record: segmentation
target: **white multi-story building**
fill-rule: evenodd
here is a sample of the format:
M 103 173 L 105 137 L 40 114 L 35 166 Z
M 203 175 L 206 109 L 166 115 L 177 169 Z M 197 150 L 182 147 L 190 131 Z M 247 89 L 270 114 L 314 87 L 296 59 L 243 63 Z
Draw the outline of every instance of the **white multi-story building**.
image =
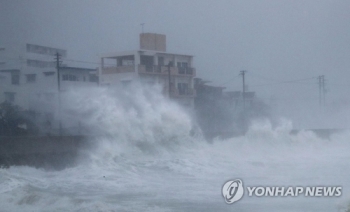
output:
M 50 95 L 57 91 L 57 86 L 55 87 L 57 81 L 56 68 L 56 64 L 54 60 L 54 55 L 58 52 L 62 58 L 65 58 L 67 53 L 65 50 L 54 48 L 30 44 L 17 44 L 0 47 L 0 69 L 1 83 L 0 102 L 6 100 L 20 106 L 24 109 L 30 109 L 31 103 L 36 100 L 35 96 L 39 94 L 45 94 Z
M 122 87 L 132 82 L 137 80 L 144 83 L 151 84 L 161 84 L 163 88 L 163 93 L 173 99 L 186 106 L 193 107 L 193 102 L 195 94 L 193 83 L 193 78 L 195 77 L 196 71 L 193 65 L 193 55 L 172 53 L 166 52 L 166 36 L 164 35 L 151 33 L 142 33 L 140 36 L 140 49 L 132 51 L 120 52 L 101 55 L 101 66 L 99 72 L 100 84 L 103 86 L 118 86 Z
M 68 67 L 65 63 L 67 56 L 67 51 L 62 49 L 26 43 L 22 44 L 17 43 L 13 44 L 4 45 L 0 47 L 0 102 L 9 101 L 23 109 L 32 111 L 39 115 L 41 120 L 46 119 L 54 120 L 58 113 L 58 89 L 57 62 L 54 57 L 58 53 L 60 56 L 60 83 L 60 91 L 63 92 L 73 87 L 82 86 L 98 86 L 97 69 L 93 69 L 72 67 Z
M 19 105 L 25 109 L 30 109 L 30 101 L 35 100 L 37 96 L 49 94 L 49 95 L 57 93 L 58 89 L 57 68 L 57 64 L 55 60 L 56 53 L 59 53 L 60 57 L 60 77 L 61 91 L 66 90 L 73 86 L 98 85 L 97 71 L 96 69 L 72 67 L 65 65 L 65 60 L 67 56 L 67 51 L 62 49 L 55 48 L 31 44 L 17 44 L 4 47 L 0 47 L 0 84 L 1 82 L 0 102 L 7 100 Z

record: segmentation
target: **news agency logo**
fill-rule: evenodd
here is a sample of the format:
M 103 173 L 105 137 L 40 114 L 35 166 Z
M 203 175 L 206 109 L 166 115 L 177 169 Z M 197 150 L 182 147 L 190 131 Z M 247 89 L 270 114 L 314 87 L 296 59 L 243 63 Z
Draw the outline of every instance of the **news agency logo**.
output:
M 246 188 L 248 193 L 248 197 L 296 197 L 300 196 L 309 197 L 340 197 L 342 194 L 342 186 L 308 186 L 304 187 L 300 186 L 291 186 L 287 187 L 279 186 L 256 186 L 252 187 L 248 186 Z M 237 179 L 228 181 L 223 185 L 222 190 L 222 194 L 227 204 L 231 204 L 238 201 L 243 197 L 244 193 L 244 189 L 243 183 L 241 179 Z
M 243 197 L 244 192 L 243 183 L 240 179 L 236 179 L 236 180 L 229 181 L 225 183 L 222 189 L 222 193 L 225 199 L 225 201 L 227 204 L 231 204 L 239 200 Z

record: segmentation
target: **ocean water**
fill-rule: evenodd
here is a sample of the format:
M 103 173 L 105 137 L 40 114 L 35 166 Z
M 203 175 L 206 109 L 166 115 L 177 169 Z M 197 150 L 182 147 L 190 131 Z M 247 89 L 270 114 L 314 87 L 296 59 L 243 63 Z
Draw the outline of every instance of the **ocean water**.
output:
M 295 135 L 289 133 L 294 124 L 287 120 L 281 120 L 277 126 L 273 126 L 268 120 L 255 121 L 245 136 L 221 140 L 217 139 L 212 143 L 206 142 L 199 133 L 192 133 L 193 119 L 184 109 L 162 97 L 158 88 L 148 89 L 134 88 L 128 93 L 111 94 L 103 90 L 90 91 L 86 97 L 77 91 L 69 94 L 66 107 L 70 109 L 66 120 L 84 117 L 84 122 L 93 132 L 102 136 L 90 141 L 94 148 L 82 150 L 76 166 L 59 171 L 47 170 L 24 166 L 14 166 L 7 169 L 0 169 L 0 211 L 141 211 L 285 211 L 346 211 L 349 203 L 350 175 L 349 165 L 350 157 L 350 133 L 345 132 L 334 134 L 328 139 L 323 139 L 308 131 L 302 131 Z M 225 181 L 241 178 L 245 186 L 342 186 L 342 197 L 249 197 L 246 193 L 241 200 L 231 205 L 225 203 L 221 190 Z

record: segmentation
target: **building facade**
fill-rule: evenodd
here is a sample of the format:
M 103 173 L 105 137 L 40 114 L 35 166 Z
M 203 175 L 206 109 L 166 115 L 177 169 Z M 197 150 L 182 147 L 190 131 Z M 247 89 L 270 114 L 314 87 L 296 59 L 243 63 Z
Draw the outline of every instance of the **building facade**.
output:
M 165 35 L 150 33 L 142 33 L 140 36 L 140 50 L 105 54 L 101 56 L 101 65 L 99 72 L 100 84 L 103 86 L 117 86 L 124 87 L 133 82 L 133 81 L 137 81 L 148 84 L 160 84 L 163 89 L 163 94 L 175 100 L 181 104 L 189 107 L 193 107 L 194 98 L 196 94 L 194 89 L 193 80 L 196 74 L 196 70 L 193 66 L 193 55 L 179 54 L 166 52 L 166 39 Z
M 28 111 L 32 111 L 37 121 L 46 122 L 51 122 L 53 128 L 57 128 L 55 121 L 59 115 L 58 100 L 58 80 L 60 83 L 60 93 L 64 92 L 75 87 L 94 86 L 98 86 L 98 80 L 97 69 L 70 67 L 66 65 L 65 60 L 67 57 L 67 51 L 63 49 L 55 48 L 27 43 L 23 44 L 16 43 L 0 47 L 0 103 L 7 101 L 19 106 L 23 110 Z M 60 79 L 58 79 L 57 68 L 57 61 L 55 61 L 55 56 L 58 52 L 60 56 Z
M 57 92 L 57 76 L 56 63 L 54 59 L 56 53 L 58 52 L 62 58 L 66 58 L 67 52 L 66 50 L 55 48 L 31 44 L 18 44 L 10 45 L 1 48 L 0 55 L 0 72 L 2 88 L 2 92 L 0 94 L 0 101 L 9 101 L 25 109 L 31 109 L 33 104 L 37 99 L 38 96 L 50 96 Z

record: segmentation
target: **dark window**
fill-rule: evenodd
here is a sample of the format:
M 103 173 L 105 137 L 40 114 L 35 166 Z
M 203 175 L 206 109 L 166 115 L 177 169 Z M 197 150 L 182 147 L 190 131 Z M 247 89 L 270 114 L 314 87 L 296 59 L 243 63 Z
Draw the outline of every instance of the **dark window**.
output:
M 19 82 L 20 78 L 19 74 L 12 74 L 11 77 L 11 83 L 14 85 L 19 85 Z
M 98 82 L 98 76 L 94 75 L 89 75 L 89 81 L 92 82 Z
M 36 80 L 36 74 L 28 74 L 27 73 L 26 78 L 27 83 L 34 83 Z
M 164 66 L 164 57 L 158 57 L 158 65 L 160 66 Z
M 50 47 L 40 46 L 32 44 L 27 44 L 26 47 L 26 51 L 32 53 L 48 55 L 52 55 L 53 56 L 58 52 L 61 56 L 65 57 L 66 55 L 66 50 L 52 48 Z
M 179 72 L 179 74 L 186 74 L 188 69 L 187 66 L 188 68 L 188 63 L 186 62 L 178 62 L 177 65 Z
M 153 65 L 153 56 L 148 56 L 142 55 L 140 58 L 141 65 Z
M 69 75 L 69 81 L 78 81 L 78 80 L 77 76 L 73 75 Z
M 44 75 L 47 76 L 52 76 L 56 73 L 54 72 L 44 72 Z
M 65 74 L 63 75 L 62 76 L 62 81 L 78 81 L 78 77 L 74 75 L 69 74 Z
M 179 95 L 186 95 L 188 92 L 188 84 L 186 83 L 178 83 L 178 87 Z
M 37 60 L 29 60 L 28 58 L 27 62 L 27 66 L 33 67 L 44 68 L 51 67 L 55 67 L 56 63 L 54 62 L 43 61 Z

